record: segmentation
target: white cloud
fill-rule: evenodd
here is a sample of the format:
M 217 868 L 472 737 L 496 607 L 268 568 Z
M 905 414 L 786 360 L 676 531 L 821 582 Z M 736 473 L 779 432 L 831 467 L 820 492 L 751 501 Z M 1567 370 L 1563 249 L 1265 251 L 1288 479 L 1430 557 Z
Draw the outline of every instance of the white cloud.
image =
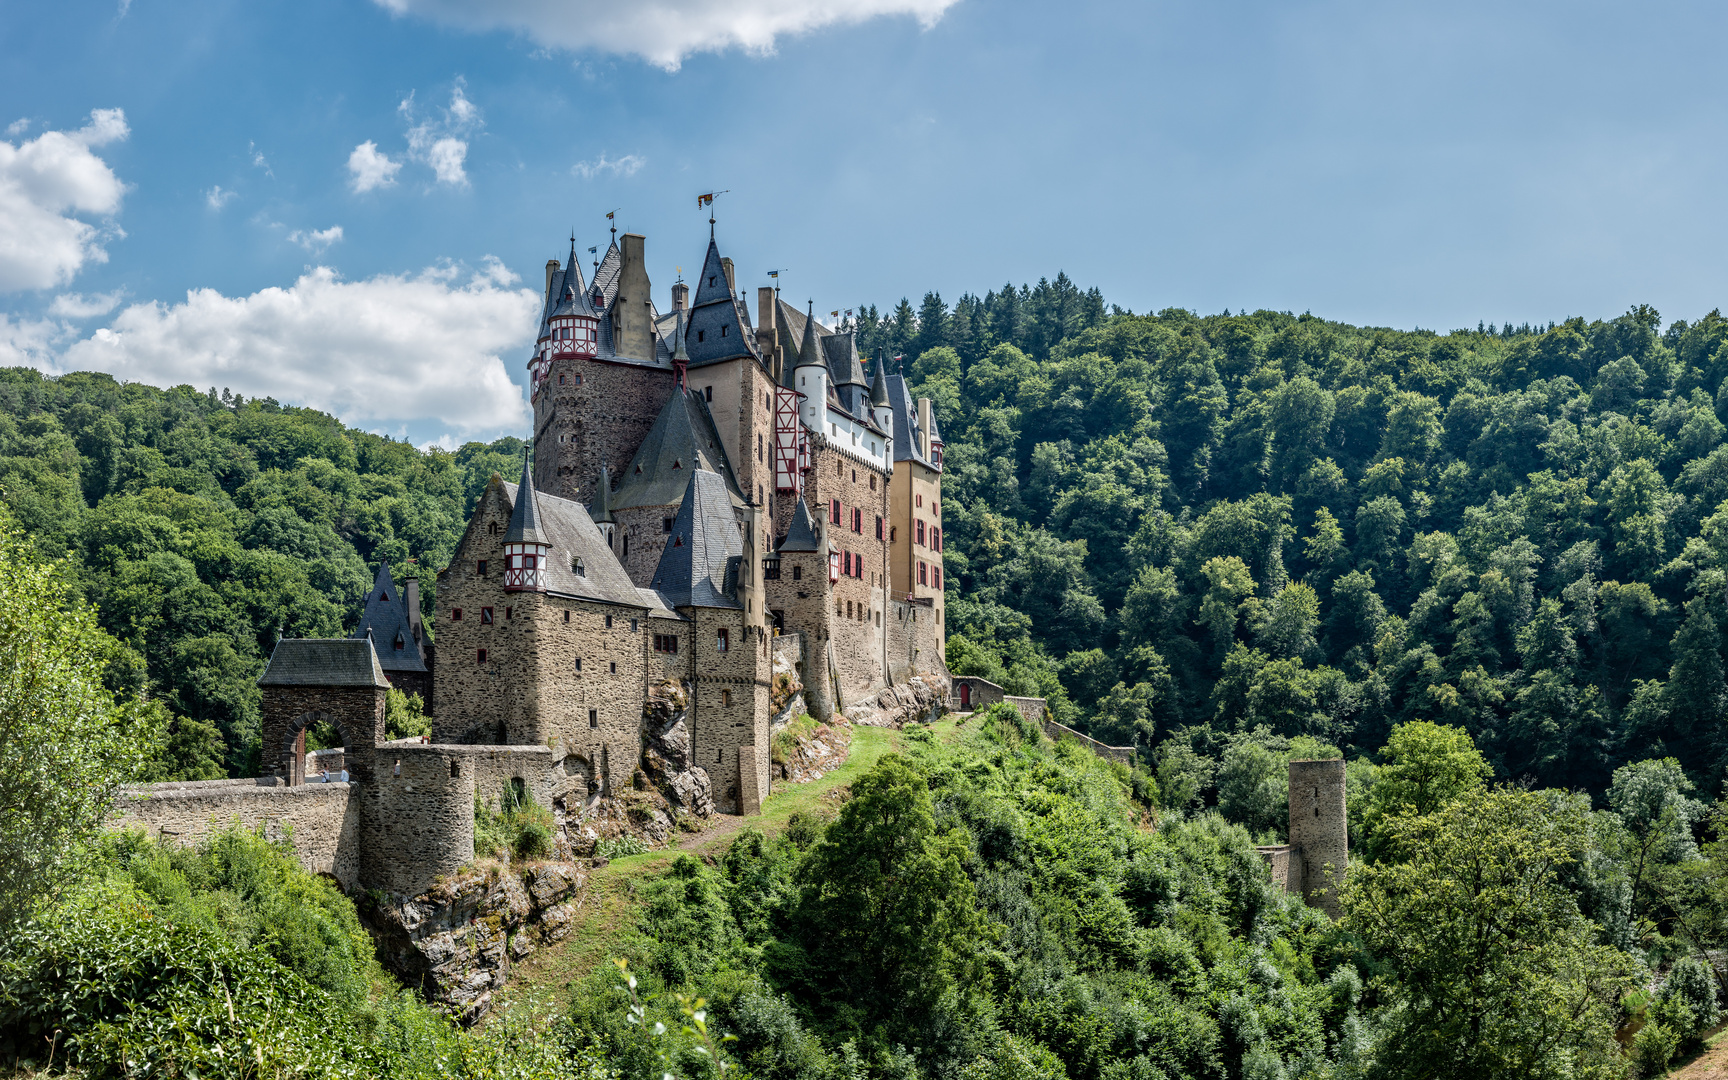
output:
M 508 29 L 523 32 L 541 45 L 572 50 L 598 50 L 637 56 L 664 69 L 675 70 L 692 53 L 721 51 L 735 47 L 759 54 L 772 51 L 779 36 L 808 32 L 828 26 L 851 24 L 886 15 L 911 15 L 928 28 L 957 0 L 641 0 L 622 4 L 609 0 L 374 0 L 395 14 L 412 14 L 474 30 Z
M 466 98 L 463 79 L 457 78 L 450 106 L 443 110 L 440 118 L 415 123 L 415 102 L 413 92 L 400 103 L 399 110 L 410 126 L 407 132 L 410 159 L 432 166 L 438 182 L 459 187 L 467 186 L 468 181 L 464 166 L 468 145 L 465 135 L 484 126 L 479 108 Z
M 238 196 L 234 191 L 223 189 L 220 185 L 216 185 L 205 193 L 208 207 L 213 210 L 220 210 L 229 202 Z
M 105 315 L 119 305 L 124 290 L 116 290 L 110 293 L 85 295 L 73 293 L 62 294 L 55 297 L 48 309 L 50 314 L 64 318 L 85 319 Z
M 645 158 L 634 154 L 628 154 L 616 159 L 608 159 L 603 152 L 594 162 L 578 162 L 571 169 L 572 174 L 589 180 L 605 171 L 624 177 L 631 177 L 646 164 Z
M 31 120 L 28 118 L 21 118 L 10 123 L 5 130 L 5 134 L 9 137 L 16 137 L 21 135 L 27 131 L 31 125 Z
M 0 291 L 49 288 L 68 282 L 88 262 L 104 262 L 108 256 L 100 244 L 105 235 L 125 235 L 110 224 L 104 231 L 68 213 L 111 215 L 119 210 L 125 186 L 93 149 L 127 137 L 129 131 L 121 109 L 92 111 L 90 124 L 74 132 L 50 131 L 17 145 L 0 140 Z
M 359 194 L 379 188 L 395 186 L 397 173 L 403 164 L 392 160 L 385 154 L 379 151 L 375 142 L 369 140 L 356 146 L 348 160 L 352 190 Z
M 323 266 L 307 272 L 288 288 L 268 288 L 247 296 L 229 297 L 209 289 L 189 292 L 183 304 L 139 303 L 123 308 L 109 326 L 62 349 L 54 346 L 61 329 L 49 324 L 10 323 L 0 314 L 0 364 L 25 363 L 52 371 L 95 370 L 154 385 L 219 386 L 329 411 L 350 423 L 381 427 L 434 423 L 458 433 L 487 433 L 521 428 L 530 419 L 521 389 L 511 381 L 505 362 L 520 363 L 532 341 L 541 298 L 490 257 L 479 270 L 467 274 L 448 264 L 411 277 L 383 276 L 349 282 Z
M 274 179 L 273 172 L 263 153 L 257 149 L 255 142 L 249 142 L 249 152 L 252 156 L 252 165 L 256 168 L 262 169 L 270 178 Z
M 327 229 L 315 231 L 296 230 L 288 234 L 287 240 L 298 244 L 315 254 L 320 254 L 333 244 L 342 240 L 344 236 L 342 227 L 338 224 Z

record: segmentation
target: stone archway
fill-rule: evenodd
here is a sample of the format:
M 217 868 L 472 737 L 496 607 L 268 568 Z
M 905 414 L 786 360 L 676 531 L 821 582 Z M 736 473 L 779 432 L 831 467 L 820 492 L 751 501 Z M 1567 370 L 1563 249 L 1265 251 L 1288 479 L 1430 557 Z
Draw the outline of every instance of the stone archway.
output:
M 304 737 L 307 730 L 320 724 L 328 723 L 337 735 L 340 745 L 348 750 L 347 758 L 352 759 L 353 751 L 359 749 L 349 737 L 338 717 L 326 711 L 314 709 L 303 712 L 288 722 L 277 739 L 276 754 L 271 772 L 285 780 L 288 786 L 299 786 L 305 783 L 305 753 Z M 351 763 L 348 770 L 353 774 L 353 767 Z

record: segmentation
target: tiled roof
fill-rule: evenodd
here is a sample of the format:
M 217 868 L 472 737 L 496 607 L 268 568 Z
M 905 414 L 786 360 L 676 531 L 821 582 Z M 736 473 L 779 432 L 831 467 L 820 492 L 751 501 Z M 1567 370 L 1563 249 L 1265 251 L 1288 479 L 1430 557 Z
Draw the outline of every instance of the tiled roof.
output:
M 886 377 L 886 388 L 893 417 L 893 455 L 895 461 L 915 460 L 930 467 L 936 467 L 919 451 L 918 438 L 918 414 L 903 375 L 893 374 Z
M 506 543 L 540 544 L 544 542 L 542 533 L 538 503 L 532 481 L 530 460 L 525 453 L 521 479 L 518 485 L 518 495 L 514 498 L 512 512 L 505 539 Z
M 277 644 L 264 672 L 256 682 L 261 686 L 277 686 L 370 687 L 387 688 L 389 684 L 384 675 L 370 638 L 318 639 L 282 639 Z
M 381 563 L 373 586 L 367 597 L 363 613 L 353 639 L 363 639 L 371 632 L 381 666 L 387 671 L 426 672 L 421 646 L 414 636 L 412 623 L 403 594 L 395 585 L 387 562 Z M 400 650 L 395 646 L 397 641 L 403 642 Z
M 552 548 L 546 568 L 547 592 L 567 596 L 635 607 L 643 606 L 634 585 L 582 504 L 543 493 L 537 493 L 541 540 Z M 519 489 L 518 485 L 504 483 L 505 494 L 514 509 Z M 579 562 L 582 573 L 575 570 Z
M 701 468 L 691 472 L 683 499 L 674 522 L 672 537 L 663 552 L 650 586 L 672 607 L 740 608 L 735 593 L 736 558 L 743 558 L 743 542 L 726 484 L 718 474 Z
M 725 448 L 701 396 L 687 389 L 674 389 L 648 434 L 644 438 L 609 502 L 613 511 L 638 507 L 672 505 L 682 500 L 690 473 L 701 460 L 725 477 L 725 485 L 739 504 L 745 501 L 733 473 Z
M 779 552 L 817 552 L 822 549 L 807 505 L 804 499 L 800 497 L 786 535 L 777 547 Z

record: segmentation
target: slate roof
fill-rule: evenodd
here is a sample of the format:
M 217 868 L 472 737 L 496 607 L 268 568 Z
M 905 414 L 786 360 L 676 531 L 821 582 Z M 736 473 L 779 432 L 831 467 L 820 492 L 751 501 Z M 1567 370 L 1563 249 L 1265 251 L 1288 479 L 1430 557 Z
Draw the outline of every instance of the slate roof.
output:
M 611 511 L 611 483 L 609 467 L 602 465 L 596 490 L 595 503 L 590 509 L 590 516 L 597 524 L 614 523 L 615 519 Z
M 786 535 L 775 549 L 781 552 L 817 552 L 821 550 L 821 544 L 816 532 L 808 507 L 804 499 L 800 496 Z
M 821 341 L 832 375 L 832 380 L 836 386 L 852 386 L 867 387 L 868 383 L 857 351 L 855 335 L 852 331 L 831 334 Z
M 636 366 L 671 370 L 671 359 L 665 320 L 650 303 L 650 318 L 655 326 L 655 356 L 650 360 L 618 356 L 612 336 L 612 320 L 607 315 L 616 297 L 621 267 L 621 253 L 614 239 L 597 267 L 592 283 L 584 285 L 580 263 L 573 241 L 569 263 L 553 275 L 552 288 L 548 302 L 544 307 L 538 338 L 544 338 L 550 333 L 549 320 L 557 313 L 583 314 L 599 318 L 596 358 Z M 603 302 L 597 308 L 592 300 L 597 290 Z M 571 305 L 568 311 L 561 310 L 566 302 Z
M 658 618 L 682 621 L 687 621 L 684 617 L 676 613 L 669 605 L 666 598 L 652 589 L 646 588 L 638 588 L 637 592 L 643 603 L 649 609 L 647 613 L 649 618 Z
M 893 456 L 895 461 L 915 460 L 934 469 L 935 465 L 920 452 L 918 442 L 918 413 L 903 375 L 893 374 L 886 377 L 886 389 L 893 418 Z
M 733 292 L 727 280 L 716 242 L 711 238 L 683 337 L 692 368 L 747 357 L 761 359 L 749 322 L 747 306 Z
M 675 388 L 649 432 L 645 436 L 609 503 L 612 511 L 638 507 L 674 505 L 683 498 L 690 472 L 700 465 L 720 473 L 736 504 L 746 503 L 737 482 L 723 444 L 701 395 L 686 389 Z
M 422 646 L 413 633 L 413 621 L 406 605 L 405 594 L 397 588 L 392 578 L 389 563 L 380 564 L 372 589 L 368 594 L 360 621 L 353 638 L 364 639 L 370 631 L 382 669 L 394 672 L 426 672 Z M 399 640 L 403 643 L 399 650 L 394 644 Z
M 644 607 L 636 588 L 582 504 L 543 493 L 535 493 L 542 540 L 553 548 L 545 568 L 548 593 L 633 607 Z M 505 482 L 502 487 L 514 510 L 520 487 Z M 581 561 L 584 573 L 578 575 L 572 566 L 573 558 Z
M 743 541 L 725 481 L 716 473 L 703 469 L 692 470 L 672 531 L 650 585 L 673 608 L 693 607 L 738 609 L 742 606 L 735 597 L 737 559 L 744 557 Z
M 889 403 L 886 387 L 886 365 L 883 347 L 878 346 L 875 359 L 875 369 L 870 390 L 870 402 L 872 407 L 886 407 Z
M 505 539 L 506 543 L 540 544 L 544 542 L 536 493 L 533 486 L 530 459 L 524 454 L 522 475 L 518 487 L 519 494 L 514 499 L 511 517 Z
M 261 686 L 308 687 L 389 687 L 370 638 L 313 639 L 299 638 L 278 641 L 264 672 L 256 682 Z

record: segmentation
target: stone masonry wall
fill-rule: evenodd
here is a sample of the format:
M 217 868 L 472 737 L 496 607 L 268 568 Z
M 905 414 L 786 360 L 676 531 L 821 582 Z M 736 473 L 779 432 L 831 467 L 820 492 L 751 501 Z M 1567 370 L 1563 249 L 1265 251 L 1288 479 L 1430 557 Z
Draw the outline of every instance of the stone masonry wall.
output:
M 1005 695 L 1001 687 L 987 680 L 974 676 L 956 676 L 953 681 L 953 693 L 956 708 L 971 711 L 982 711 L 1004 700 Z
M 614 515 L 618 523 L 620 561 L 633 583 L 640 587 L 649 587 L 670 536 L 666 529 L 665 521 L 676 517 L 678 506 L 676 504 L 660 507 L 639 507 L 615 511 Z
M 1137 752 L 1134 746 L 1119 747 L 1107 745 L 1065 726 L 1048 719 L 1044 719 L 1044 699 L 1010 698 L 1005 699 L 1017 706 L 1028 719 L 1041 720 L 1041 725 L 1046 735 L 1054 740 L 1071 739 L 1086 747 L 1102 758 L 1132 765 Z M 1036 702 L 1037 717 L 1031 714 L 1021 702 Z
M 299 734 L 311 724 L 327 719 L 336 725 L 345 744 L 360 747 L 374 746 L 383 741 L 385 733 L 386 690 L 373 687 L 284 686 L 264 686 L 261 693 L 263 770 L 267 776 L 279 776 L 286 780 L 299 780 L 299 771 L 293 768 L 296 757 L 293 749 Z
M 312 872 L 330 874 L 349 890 L 357 884 L 360 867 L 360 803 L 357 784 L 323 783 L 291 787 L 268 780 L 215 781 L 156 785 L 127 789 L 117 801 L 114 827 L 142 827 L 151 837 L 191 845 L 233 822 L 262 832 L 268 838 L 290 840 L 302 865 Z
M 1348 868 L 1348 841 L 1345 787 L 1345 762 L 1341 759 L 1296 761 L 1289 762 L 1289 844 L 1294 851 L 1290 874 L 1294 891 L 1299 891 L 1308 901 L 1336 919 L 1341 911 L 1337 894 Z
M 648 683 L 648 662 L 651 628 L 645 611 L 551 596 L 531 608 L 537 615 L 522 628 L 538 638 L 534 643 L 538 676 L 537 726 L 510 741 L 521 744 L 543 744 L 552 748 L 552 761 L 562 760 L 567 752 L 583 758 L 588 774 L 601 782 L 604 794 L 628 783 L 640 753 L 642 707 Z
M 884 670 L 885 606 L 890 591 L 887 534 L 889 509 L 889 475 L 864 463 L 823 439 L 812 437 L 812 467 L 806 475 L 806 499 L 833 551 L 841 552 L 841 577 L 834 583 L 827 611 L 823 611 L 842 694 L 840 707 L 865 698 L 889 683 Z M 847 553 L 864 568 L 852 576 L 846 575 Z M 836 498 L 841 503 L 840 523 L 832 523 L 832 502 Z M 788 623 L 787 630 L 809 630 L 815 627 Z M 884 539 L 877 539 L 877 519 L 881 519 Z M 854 510 L 860 511 L 858 530 L 853 529 Z
M 541 491 L 591 506 L 601 465 L 606 463 L 616 476 L 627 466 L 673 391 L 671 371 L 585 358 L 568 358 L 553 362 L 547 382 L 535 399 L 535 486 Z
M 690 370 L 688 378 L 691 389 L 703 395 L 718 433 L 721 437 L 741 491 L 758 506 L 765 506 L 773 480 L 768 454 L 772 437 L 772 381 L 756 360 L 740 358 Z
M 766 582 L 768 608 L 783 611 L 786 634 L 798 633 L 802 641 L 801 676 L 807 705 L 812 716 L 825 722 L 832 718 L 835 706 L 829 667 L 829 621 L 825 614 L 831 610 L 827 558 L 819 553 L 781 553 L 781 577 Z
M 691 711 L 692 758 L 695 765 L 709 772 L 715 808 L 730 813 L 748 812 L 741 798 L 752 789 L 766 796 L 770 763 L 769 729 L 771 655 L 767 637 L 747 625 L 744 613 L 732 609 L 686 609 L 684 613 L 693 619 L 695 673 Z M 718 648 L 718 631 L 723 628 L 728 632 L 728 650 L 722 654 Z
M 510 651 L 507 646 L 520 636 L 510 633 L 504 611 L 518 602 L 503 591 L 502 541 L 508 526 L 510 507 L 502 482 L 494 479 L 484 491 L 448 567 L 437 576 L 439 662 L 435 669 L 435 692 L 440 708 L 433 720 L 432 741 L 441 743 L 518 741 L 507 738 L 507 728 L 522 725 L 524 679 L 532 663 L 520 650 Z M 483 609 L 492 608 L 493 622 L 486 625 Z M 480 573 L 479 562 L 486 561 L 486 573 Z M 479 660 L 480 649 L 486 649 L 486 661 Z
M 372 781 L 360 787 L 362 848 L 365 854 L 361 867 L 360 886 L 411 897 L 428 889 L 438 877 L 454 873 L 473 859 L 473 811 L 478 765 L 491 748 L 432 744 L 390 746 L 376 751 Z

